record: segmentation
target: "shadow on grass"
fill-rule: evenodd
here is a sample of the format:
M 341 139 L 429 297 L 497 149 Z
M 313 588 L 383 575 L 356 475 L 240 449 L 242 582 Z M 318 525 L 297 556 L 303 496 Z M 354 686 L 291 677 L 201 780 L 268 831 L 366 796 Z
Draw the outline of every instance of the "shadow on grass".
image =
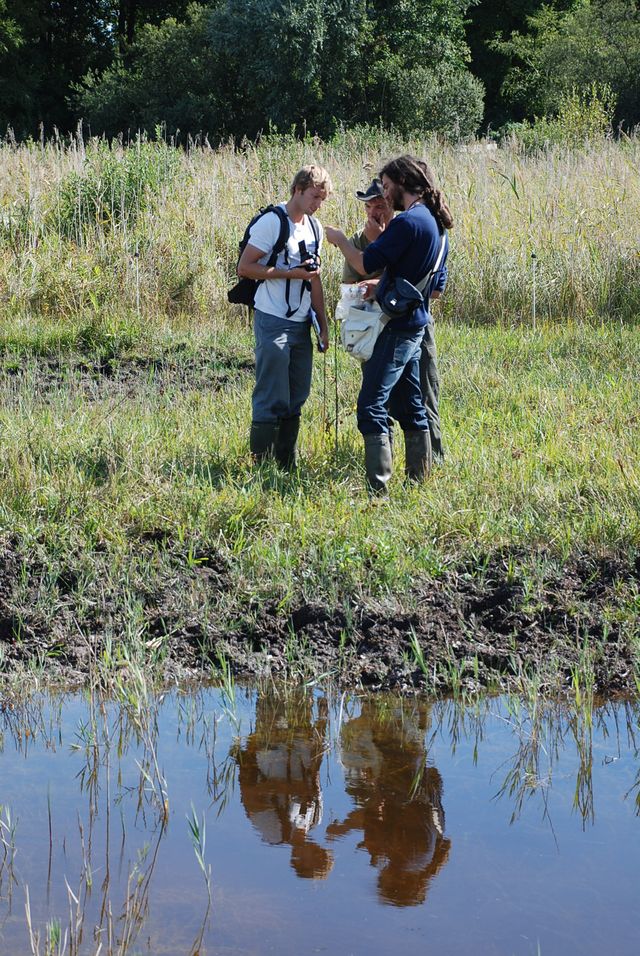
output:
M 248 451 L 242 456 L 224 456 L 220 454 L 192 454 L 173 459 L 165 464 L 162 470 L 165 475 L 175 477 L 177 473 L 198 484 L 217 489 L 230 485 L 237 489 L 260 485 L 263 489 L 277 492 L 284 497 L 303 494 L 312 497 L 317 496 L 328 482 L 356 481 L 364 486 L 364 471 L 359 456 L 351 443 L 342 440 L 335 449 L 333 443 L 324 454 L 309 457 L 301 456 L 297 465 L 291 469 L 285 469 L 271 458 L 257 464 L 253 462 Z

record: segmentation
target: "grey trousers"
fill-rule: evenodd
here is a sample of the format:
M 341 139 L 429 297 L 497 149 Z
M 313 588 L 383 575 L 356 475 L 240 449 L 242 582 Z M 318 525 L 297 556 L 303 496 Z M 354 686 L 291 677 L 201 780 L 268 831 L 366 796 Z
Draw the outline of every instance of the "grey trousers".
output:
M 297 417 L 310 393 L 313 355 L 309 321 L 297 322 L 255 310 L 254 319 L 256 371 L 256 381 L 252 398 L 252 421 L 264 423 L 274 423 L 283 418 Z

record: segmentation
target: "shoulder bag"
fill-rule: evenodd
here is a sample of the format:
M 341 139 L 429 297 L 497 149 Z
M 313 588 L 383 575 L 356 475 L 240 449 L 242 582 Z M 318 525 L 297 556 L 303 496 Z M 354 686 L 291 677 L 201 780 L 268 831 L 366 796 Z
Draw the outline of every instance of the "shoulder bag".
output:
M 341 339 L 343 347 L 353 358 L 361 362 L 366 362 L 371 357 L 378 337 L 390 319 L 407 317 L 424 302 L 423 290 L 427 287 L 434 273 L 438 271 L 442 262 L 447 234 L 443 233 L 437 259 L 433 267 L 416 286 L 403 278 L 397 277 L 389 283 L 382 297 L 378 301 L 361 306 L 351 306 L 341 324 Z

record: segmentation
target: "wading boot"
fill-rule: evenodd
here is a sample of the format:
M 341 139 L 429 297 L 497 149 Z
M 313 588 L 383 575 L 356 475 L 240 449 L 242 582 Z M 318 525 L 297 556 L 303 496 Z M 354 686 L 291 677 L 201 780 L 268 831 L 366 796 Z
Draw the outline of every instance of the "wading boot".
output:
M 419 482 L 424 481 L 430 473 L 432 462 L 431 440 L 429 431 L 411 431 L 404 431 L 405 447 L 405 472 L 407 479 Z
M 442 463 L 444 460 L 444 452 L 441 437 L 437 438 L 430 434 L 431 441 L 432 457 L 433 463 Z
M 285 470 L 292 470 L 296 467 L 297 461 L 297 442 L 300 425 L 300 416 L 281 418 L 275 444 L 275 457 L 278 464 Z
M 258 464 L 268 458 L 273 457 L 277 431 L 277 423 L 252 422 L 250 434 L 250 450 L 255 463 Z
M 382 434 L 370 434 L 364 435 L 366 476 L 369 489 L 378 494 L 386 494 L 388 483 L 392 473 L 392 457 L 388 433 Z

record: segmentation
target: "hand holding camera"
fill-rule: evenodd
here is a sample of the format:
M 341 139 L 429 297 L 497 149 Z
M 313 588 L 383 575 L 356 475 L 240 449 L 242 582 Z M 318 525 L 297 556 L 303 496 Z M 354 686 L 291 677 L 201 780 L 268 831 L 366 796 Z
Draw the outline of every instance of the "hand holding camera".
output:
M 315 253 L 311 253 L 307 250 L 305 241 L 299 241 L 300 265 L 292 267 L 292 272 L 298 269 L 302 269 L 307 273 L 319 273 L 320 269 L 321 261 L 319 254 Z
M 308 259 L 301 263 L 301 268 L 304 268 L 308 272 L 316 272 L 319 270 L 320 266 L 319 256 L 315 254 L 311 254 Z

